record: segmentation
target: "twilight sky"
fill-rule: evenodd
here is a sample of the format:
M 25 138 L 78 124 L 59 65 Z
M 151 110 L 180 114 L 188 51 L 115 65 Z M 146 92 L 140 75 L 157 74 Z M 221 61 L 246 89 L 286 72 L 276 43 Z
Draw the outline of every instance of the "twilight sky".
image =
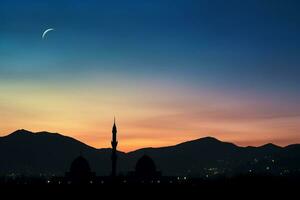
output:
M 244 146 L 261 144 L 271 142 L 281 145 L 300 142 L 300 0 L 176 0 L 84 0 L 0 0 L 0 136 L 21 128 L 37 131 L 57 132 L 73 137 L 97 148 L 110 146 L 112 121 L 115 114 L 119 132 L 119 149 L 125 151 L 148 146 L 165 146 L 205 136 L 212 136 Z M 55 28 L 45 39 L 40 38 L 46 28 Z

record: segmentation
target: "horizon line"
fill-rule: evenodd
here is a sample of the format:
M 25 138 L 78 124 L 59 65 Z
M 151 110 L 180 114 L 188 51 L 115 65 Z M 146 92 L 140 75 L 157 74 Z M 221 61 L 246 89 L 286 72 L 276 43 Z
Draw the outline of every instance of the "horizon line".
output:
M 204 136 L 206 137 L 195 138 L 195 139 L 183 141 L 175 144 L 166 146 L 154 147 L 148 146 L 150 147 L 144 147 L 133 150 L 127 151 L 118 150 L 118 152 L 127 153 L 128 153 L 144 149 L 154 148 L 152 149 L 158 148 L 162 148 L 173 147 L 182 144 L 208 138 L 214 139 L 220 142 L 225 143 L 233 144 L 234 145 L 241 148 L 252 148 L 250 147 L 257 148 L 262 147 L 268 145 L 273 145 L 280 148 L 285 148 L 289 146 L 294 145 L 300 144 L 300 143 L 291 143 L 287 145 L 284 146 L 275 144 L 275 143 L 270 142 L 264 143 L 265 144 L 254 146 L 256 145 L 250 145 L 246 146 L 238 145 L 233 142 L 226 141 L 220 140 L 218 138 L 210 136 Z M 105 147 L 97 148 L 84 142 L 83 142 L 75 137 L 73 137 L 56 132 L 43 131 L 39 131 L 35 132 L 25 129 L 17 129 L 17 130 L 10 133 L 6 135 L 2 136 L 0 136 L 0 138 L 7 137 L 19 131 L 23 131 L 38 135 L 39 134 L 44 133 L 53 134 L 57 134 L 61 136 L 66 137 L 73 139 L 90 147 L 98 150 L 105 149 L 111 149 L 111 147 Z

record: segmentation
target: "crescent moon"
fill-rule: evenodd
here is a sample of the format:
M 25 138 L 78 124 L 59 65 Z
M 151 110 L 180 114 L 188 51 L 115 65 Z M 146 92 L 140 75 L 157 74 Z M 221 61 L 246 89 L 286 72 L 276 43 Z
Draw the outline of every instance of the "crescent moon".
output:
M 50 29 L 45 30 L 42 35 L 42 39 L 44 39 L 48 32 L 53 31 L 55 30 L 52 28 L 48 28 Z

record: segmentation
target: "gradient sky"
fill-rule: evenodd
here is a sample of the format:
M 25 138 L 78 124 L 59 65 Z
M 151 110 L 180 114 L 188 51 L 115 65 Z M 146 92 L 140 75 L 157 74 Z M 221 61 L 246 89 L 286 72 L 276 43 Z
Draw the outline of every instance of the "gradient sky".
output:
M 300 143 L 300 1 L 294 0 L 155 0 L 148 1 L 133 0 L 47 0 L 0 0 L 0 135 L 6 135 L 15 130 L 23 128 L 35 131 L 47 130 L 71 136 L 97 148 L 110 146 L 112 121 L 115 114 L 119 131 L 119 149 L 125 151 L 143 147 L 169 145 L 206 136 L 211 136 L 245 146 L 250 145 L 259 145 L 271 142 L 281 145 Z M 43 41 L 41 34 L 48 28 L 54 28 Z

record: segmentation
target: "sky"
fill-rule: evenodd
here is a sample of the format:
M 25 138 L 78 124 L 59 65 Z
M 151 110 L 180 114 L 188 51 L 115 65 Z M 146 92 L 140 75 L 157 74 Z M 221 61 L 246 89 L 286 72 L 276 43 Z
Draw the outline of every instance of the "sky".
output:
M 97 148 L 110 147 L 111 131 L 114 115 L 118 125 L 119 150 L 127 152 L 138 148 L 166 146 L 207 136 L 211 136 L 243 146 L 253 145 L 257 146 L 271 142 L 283 146 L 293 143 L 300 143 L 300 12 L 300 2 L 296 0 L 155 0 L 148 1 L 131 0 L 26 0 L 0 0 L 0 137 L 19 129 L 55 132 L 70 136 Z M 55 28 L 42 39 L 43 32 L 49 28 Z

